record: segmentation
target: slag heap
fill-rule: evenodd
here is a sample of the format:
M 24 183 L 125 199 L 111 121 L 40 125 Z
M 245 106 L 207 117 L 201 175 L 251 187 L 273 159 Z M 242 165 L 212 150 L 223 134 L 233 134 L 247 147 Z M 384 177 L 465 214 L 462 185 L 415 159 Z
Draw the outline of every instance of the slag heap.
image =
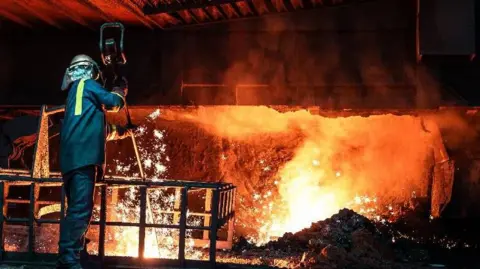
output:
M 422 268 L 421 265 L 415 265 L 416 262 L 420 263 L 428 259 L 427 254 L 419 255 L 412 255 L 401 250 L 392 241 L 390 235 L 380 232 L 374 223 L 365 217 L 347 209 L 343 209 L 326 220 L 314 223 L 308 228 L 295 233 L 286 233 L 276 241 L 270 242 L 262 247 L 256 247 L 250 244 L 245 240 L 237 245 L 235 250 L 238 257 L 256 257 L 263 256 L 265 261 L 271 261 L 270 265 L 292 268 L 320 268 L 324 269 L 345 268 L 367 268 L 371 269 L 410 268 Z M 284 264 L 273 264 L 275 259 L 284 261 Z M 411 258 L 408 265 L 398 261 L 406 261 L 407 257 Z

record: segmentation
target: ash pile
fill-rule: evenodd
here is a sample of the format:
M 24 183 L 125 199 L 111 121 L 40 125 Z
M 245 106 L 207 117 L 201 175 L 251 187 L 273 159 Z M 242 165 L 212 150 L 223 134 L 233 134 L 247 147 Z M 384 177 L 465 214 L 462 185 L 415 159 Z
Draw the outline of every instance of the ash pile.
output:
M 294 234 L 287 233 L 277 240 L 270 242 L 260 248 L 249 244 L 242 238 L 234 250 L 241 256 L 261 256 L 263 260 L 271 266 L 294 268 L 343 269 L 356 269 L 397 268 L 401 269 L 426 268 L 422 266 L 428 259 L 428 255 L 425 250 L 409 247 L 405 248 L 393 243 L 392 238 L 389 234 L 381 232 L 375 224 L 365 217 L 347 209 L 343 209 L 328 219 L 314 223 L 308 228 Z M 271 261 L 283 258 L 289 260 L 281 264 Z

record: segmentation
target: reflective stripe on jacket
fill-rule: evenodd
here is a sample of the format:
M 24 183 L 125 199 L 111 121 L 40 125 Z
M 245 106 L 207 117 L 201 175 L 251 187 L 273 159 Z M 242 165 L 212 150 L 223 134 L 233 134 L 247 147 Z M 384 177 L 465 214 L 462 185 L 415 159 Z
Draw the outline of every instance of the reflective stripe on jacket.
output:
M 68 93 L 64 118 L 60 134 L 60 167 L 63 174 L 78 168 L 89 165 L 104 165 L 105 161 L 105 149 L 108 133 L 110 129 L 106 126 L 105 111 L 118 112 L 124 105 L 124 97 L 119 94 L 110 92 L 102 87 L 99 83 L 91 79 L 86 80 L 82 79 L 74 82 L 71 86 Z

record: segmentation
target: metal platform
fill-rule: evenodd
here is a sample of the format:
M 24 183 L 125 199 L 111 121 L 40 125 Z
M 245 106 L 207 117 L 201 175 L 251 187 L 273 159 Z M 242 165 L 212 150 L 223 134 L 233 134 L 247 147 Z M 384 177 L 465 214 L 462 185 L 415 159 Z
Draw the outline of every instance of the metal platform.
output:
M 235 213 L 234 207 L 236 188 L 232 184 L 224 183 L 211 183 L 175 180 L 151 181 L 138 178 L 112 177 L 108 175 L 104 181 L 96 184 L 99 195 L 99 218 L 91 222 L 92 226 L 98 229 L 98 250 L 96 254 L 89 256 L 89 260 L 101 265 L 100 268 L 194 267 L 216 267 L 216 249 L 228 249 L 232 247 L 234 217 Z M 55 262 L 56 252 L 38 251 L 37 244 L 37 228 L 42 225 L 58 225 L 65 215 L 65 194 L 60 174 L 49 171 L 48 132 L 48 116 L 63 111 L 58 109 L 49 110 L 44 106 L 41 111 L 32 171 L 7 169 L 0 169 L 0 207 L 4 210 L 0 216 L 0 263 L 20 264 L 51 265 Z M 178 237 L 172 244 L 177 247 L 178 259 L 145 258 L 145 242 L 147 229 L 168 229 L 178 231 Z M 133 187 L 137 188 L 139 192 L 139 212 L 138 221 L 130 222 L 115 221 L 107 219 L 107 212 L 112 203 L 107 203 L 107 199 L 117 200 L 115 191 Z M 107 230 L 111 227 L 132 227 L 138 230 L 138 249 L 136 257 L 123 257 L 108 255 L 105 248 Z M 175 192 L 174 210 L 154 213 L 169 215 L 173 218 L 172 224 L 156 223 L 153 218 L 147 219 L 148 213 L 152 214 L 150 205 L 151 201 L 151 192 L 160 189 L 169 189 Z M 22 226 L 27 229 L 26 234 L 25 250 L 12 251 L 6 248 L 5 241 L 9 226 Z M 186 235 L 189 230 L 201 231 L 201 238 L 193 239 L 195 247 L 208 248 L 208 260 L 190 260 L 186 258 Z M 192 212 L 189 200 L 189 194 L 204 192 L 203 212 Z M 58 207 L 59 214 L 57 218 L 45 218 L 41 208 Z M 41 190 L 46 188 L 57 188 L 61 190 L 58 196 L 49 195 L 47 200 L 41 197 Z M 202 218 L 203 225 L 195 226 L 187 224 L 187 216 L 197 216 Z M 22 197 L 12 195 L 11 189 L 19 187 L 28 189 L 28 196 Z M 8 210 L 13 205 L 21 205 L 28 207 L 21 211 L 23 215 L 19 217 L 19 210 Z M 223 227 L 226 232 L 226 240 L 218 240 L 219 232 Z M 55 239 L 50 244 L 57 244 Z

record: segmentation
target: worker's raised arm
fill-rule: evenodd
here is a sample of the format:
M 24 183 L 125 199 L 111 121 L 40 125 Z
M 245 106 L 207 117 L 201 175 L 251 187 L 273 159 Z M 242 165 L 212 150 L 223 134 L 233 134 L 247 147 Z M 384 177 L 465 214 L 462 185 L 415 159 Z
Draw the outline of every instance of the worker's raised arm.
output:
M 118 112 L 125 104 L 126 87 L 124 88 L 119 87 L 115 87 L 113 91 L 111 92 L 102 87 L 100 84 L 93 80 L 90 79 L 85 82 L 85 87 L 88 91 L 90 96 L 95 104 L 101 107 L 110 112 Z

